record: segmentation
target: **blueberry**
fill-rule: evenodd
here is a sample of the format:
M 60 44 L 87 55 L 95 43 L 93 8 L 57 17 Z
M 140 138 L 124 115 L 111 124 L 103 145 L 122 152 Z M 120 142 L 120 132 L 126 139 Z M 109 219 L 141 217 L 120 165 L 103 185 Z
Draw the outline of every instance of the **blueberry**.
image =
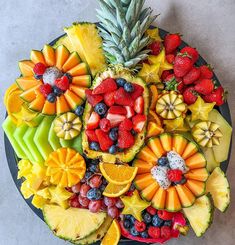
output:
M 95 165 L 99 164 L 100 160 L 99 162 L 99 159 L 92 159 L 91 162 L 91 164 Z
M 79 106 L 74 110 L 76 111 L 74 111 L 76 115 L 80 117 L 81 116 L 82 116 L 84 111 L 84 107 L 83 106 Z
M 187 182 L 185 181 L 187 181 L 185 177 L 183 176 L 181 180 L 177 182 L 174 182 L 171 184 L 175 185 L 179 185 L 177 184 L 181 185 L 185 183 Z
M 105 189 L 107 187 L 105 186 L 107 185 L 102 184 L 99 188 L 102 193 Z
M 92 201 L 98 200 L 101 199 L 101 192 L 100 190 L 96 188 L 94 188 L 90 189 L 87 193 L 87 198 Z
M 92 172 L 88 171 L 85 173 L 85 179 L 89 179 L 93 174 Z
M 130 228 L 130 231 L 131 235 L 136 236 L 140 235 L 139 234 L 139 233 L 135 228 L 134 226 Z
M 134 137 L 137 133 L 133 128 L 131 131 L 131 133 Z
M 125 219 L 123 223 L 124 227 L 124 228 L 129 229 L 131 227 L 131 223 L 130 220 L 126 219 Z
M 70 84 L 72 81 L 72 77 L 69 73 L 65 73 L 64 76 L 66 76 L 69 80 Z
M 107 185 L 108 183 L 106 179 L 104 178 L 103 177 L 102 184 Z
M 160 219 L 158 215 L 154 215 L 152 221 L 153 226 L 158 227 L 159 227 L 163 226 L 164 222 L 161 218 Z
M 164 222 L 164 226 L 168 226 L 171 227 L 172 223 L 172 221 L 170 220 L 168 220 Z
M 125 215 L 125 219 L 129 220 L 133 226 L 133 223 L 134 225 L 136 218 L 135 220 L 134 216 L 130 215 Z
M 99 114 L 100 116 L 104 116 L 105 115 L 107 111 L 107 107 L 106 104 L 105 104 L 101 102 L 101 103 L 96 104 L 95 109 L 94 107 L 95 112 Z
M 129 191 L 134 191 L 135 189 L 135 185 L 132 183 L 129 189 Z
M 143 238 L 148 238 L 149 236 L 147 231 L 144 231 L 140 233 L 140 236 Z
M 158 165 L 160 166 L 164 166 L 168 165 L 169 162 L 168 161 L 167 157 L 162 157 L 158 159 Z
M 89 165 L 88 169 L 90 172 L 97 173 L 99 172 L 99 166 L 98 165 L 90 164 Z
M 116 81 L 116 82 L 119 87 L 124 87 L 124 86 L 127 81 L 125 79 L 121 78 L 117 78 Z
M 54 93 L 50 93 L 47 97 L 47 99 L 50 103 L 54 103 L 56 100 L 56 95 Z
M 112 141 L 116 141 L 118 138 L 118 133 L 116 129 L 117 128 L 112 128 L 109 133 L 109 137 Z
M 151 215 L 150 214 L 146 212 L 147 213 L 143 213 L 142 216 L 145 223 L 147 224 L 151 223 L 152 219 Z
M 112 145 L 109 149 L 109 153 L 111 154 L 115 154 L 117 151 L 117 146 L 116 145 Z
M 43 76 L 42 75 L 38 75 L 36 74 L 34 75 L 35 79 L 40 80 L 41 80 Z
M 90 145 L 90 149 L 95 151 L 99 151 L 100 149 L 99 143 L 95 142 L 91 142 Z
M 57 86 L 53 86 L 53 91 L 56 96 L 61 96 L 63 93 L 63 91 L 59 88 Z
M 126 82 L 124 86 L 124 90 L 129 93 L 133 92 L 134 91 L 134 87 L 132 83 L 128 82 Z

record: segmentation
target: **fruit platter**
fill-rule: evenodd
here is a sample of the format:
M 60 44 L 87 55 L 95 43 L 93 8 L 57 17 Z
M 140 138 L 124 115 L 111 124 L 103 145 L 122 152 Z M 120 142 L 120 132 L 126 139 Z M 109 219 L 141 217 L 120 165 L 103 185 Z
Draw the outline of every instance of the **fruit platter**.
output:
M 78 22 L 64 28 L 64 34 L 39 50 L 32 50 L 29 57 L 19 62 L 20 75 L 5 92 L 4 101 L 7 114 L 2 126 L 5 133 L 5 145 L 8 164 L 17 187 L 28 204 L 39 217 L 43 219 L 54 235 L 75 244 L 87 244 L 100 243 L 104 245 L 157 243 L 161 244 L 188 234 L 190 228 L 198 238 L 203 236 L 212 223 L 214 210 L 225 212 L 230 204 L 230 187 L 225 174 L 230 156 L 232 128 L 230 114 L 226 99 L 227 93 L 216 77 L 211 66 L 200 56 L 197 49 L 183 42 L 181 34 L 169 33 L 153 25 L 157 17 L 150 7 L 144 8 L 145 0 L 98 0 L 99 4 L 97 11 L 98 23 Z

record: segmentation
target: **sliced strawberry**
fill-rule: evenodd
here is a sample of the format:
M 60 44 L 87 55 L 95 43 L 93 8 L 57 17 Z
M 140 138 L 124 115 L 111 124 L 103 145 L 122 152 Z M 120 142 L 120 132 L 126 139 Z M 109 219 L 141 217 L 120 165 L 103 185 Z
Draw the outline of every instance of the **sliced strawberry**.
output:
M 140 133 L 143 129 L 147 118 L 146 117 L 146 116 L 142 114 L 139 114 L 135 116 L 132 119 L 133 124 L 133 128 L 136 132 Z
M 101 150 L 103 151 L 107 151 L 113 144 L 113 142 L 109 137 L 108 133 L 103 132 L 101 129 L 96 129 L 95 132 L 99 142 Z
M 126 118 L 127 119 L 125 119 L 121 122 L 119 126 L 119 130 L 126 131 L 131 131 L 132 127 L 133 129 L 133 124 L 131 120 Z
M 87 99 L 88 103 L 92 105 L 93 107 L 97 104 L 103 100 L 103 96 L 101 95 L 94 95 L 92 94 L 92 90 L 88 89 L 86 89 L 85 92 Z
M 106 93 L 104 95 L 104 101 L 106 105 L 110 107 L 110 106 L 114 105 L 115 101 L 114 102 L 114 97 L 115 91 L 110 92 Z
M 137 84 L 133 83 L 134 89 L 134 90 L 131 94 L 132 99 L 134 100 L 143 94 L 144 90 L 145 89 L 141 86 Z
M 120 106 L 111 106 L 108 111 L 108 113 L 114 114 L 125 115 L 127 114 L 127 112 L 125 108 L 126 107 Z
M 96 129 L 98 127 L 100 120 L 100 115 L 99 117 L 98 113 L 94 112 L 93 111 L 87 123 L 87 129 Z
M 135 113 L 134 109 L 130 106 L 125 106 L 127 112 L 126 117 L 129 118 L 133 117 L 135 114 Z
M 134 105 L 134 109 L 137 114 L 142 114 L 144 109 L 144 100 L 142 96 L 139 96 L 135 101 Z
M 117 89 L 117 85 L 115 80 L 112 78 L 108 78 L 104 80 L 103 80 L 100 85 L 99 85 L 93 90 L 93 94 L 103 94 L 109 92 L 115 91 Z
M 134 145 L 135 140 L 132 134 L 128 131 L 119 131 L 118 140 L 118 147 L 122 148 L 123 149 L 129 148 Z
M 85 130 L 85 132 L 89 140 L 89 141 L 94 142 L 98 142 L 98 139 L 95 133 L 95 130 L 87 130 L 89 129 Z
M 133 106 L 134 104 L 134 102 L 132 98 L 129 93 L 128 93 L 124 90 L 125 89 L 121 87 L 115 92 L 114 97 L 115 103 L 118 105 L 129 106 Z
M 112 128 L 113 127 L 118 126 L 126 117 L 123 115 L 108 113 L 106 117 L 110 122 Z
M 105 132 L 109 132 L 110 128 L 111 128 L 111 124 L 109 120 L 106 118 L 102 118 L 100 121 L 99 125 L 101 130 Z

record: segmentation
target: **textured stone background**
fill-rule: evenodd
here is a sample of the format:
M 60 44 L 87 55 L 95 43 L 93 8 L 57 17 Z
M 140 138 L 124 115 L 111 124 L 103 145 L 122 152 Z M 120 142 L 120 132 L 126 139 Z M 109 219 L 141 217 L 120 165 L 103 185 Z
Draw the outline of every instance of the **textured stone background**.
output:
M 95 10 L 98 5 L 96 0 L 10 0 L 6 1 L 0 0 L 0 32 L 1 36 L 0 49 L 0 94 L 2 99 L 5 90 L 14 80 L 18 76 L 17 61 L 29 57 L 30 49 L 41 49 L 44 44 L 49 42 L 63 33 L 63 27 L 69 25 L 75 21 L 96 21 Z M 181 0 L 147 0 L 146 4 L 152 7 L 155 13 L 162 13 L 156 23 L 161 27 L 171 32 L 178 32 L 182 34 L 185 41 L 198 49 L 203 57 L 213 66 L 218 77 L 230 93 L 229 99 L 231 114 L 235 115 L 234 83 L 235 77 L 235 28 L 235 0 L 199 0 L 195 1 Z M 44 245 L 64 244 L 66 243 L 53 236 L 45 224 L 32 213 L 16 189 L 7 166 L 3 141 L 3 133 L 1 130 L 0 160 L 0 245 Z M 216 211 L 213 224 L 204 237 L 197 239 L 192 232 L 188 236 L 177 241 L 172 240 L 169 244 L 180 244 L 227 245 L 234 244 L 235 236 L 234 230 L 235 226 L 234 198 L 232 194 L 232 203 L 226 214 L 222 214 Z M 235 154 L 231 158 L 228 174 L 233 193 L 235 188 L 234 167 Z M 4 107 L 1 101 L 1 123 L 4 117 Z

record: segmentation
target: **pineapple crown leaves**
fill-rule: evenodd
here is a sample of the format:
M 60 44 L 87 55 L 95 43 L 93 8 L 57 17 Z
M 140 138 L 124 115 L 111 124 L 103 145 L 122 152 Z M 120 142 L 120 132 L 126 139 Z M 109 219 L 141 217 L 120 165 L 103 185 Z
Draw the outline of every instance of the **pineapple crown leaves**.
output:
M 146 31 L 157 16 L 151 16 L 152 12 L 151 8 L 147 8 L 143 9 L 143 7 L 145 0 L 98 0 L 101 8 L 97 10 L 97 17 L 99 18 L 100 22 L 98 27 L 100 31 L 100 34 L 103 39 L 103 48 L 106 55 L 107 60 L 112 64 L 122 64 L 125 66 L 130 68 L 133 67 L 141 61 L 147 58 L 149 52 L 150 51 L 144 48 L 149 45 L 151 41 L 150 37 L 145 35 Z

